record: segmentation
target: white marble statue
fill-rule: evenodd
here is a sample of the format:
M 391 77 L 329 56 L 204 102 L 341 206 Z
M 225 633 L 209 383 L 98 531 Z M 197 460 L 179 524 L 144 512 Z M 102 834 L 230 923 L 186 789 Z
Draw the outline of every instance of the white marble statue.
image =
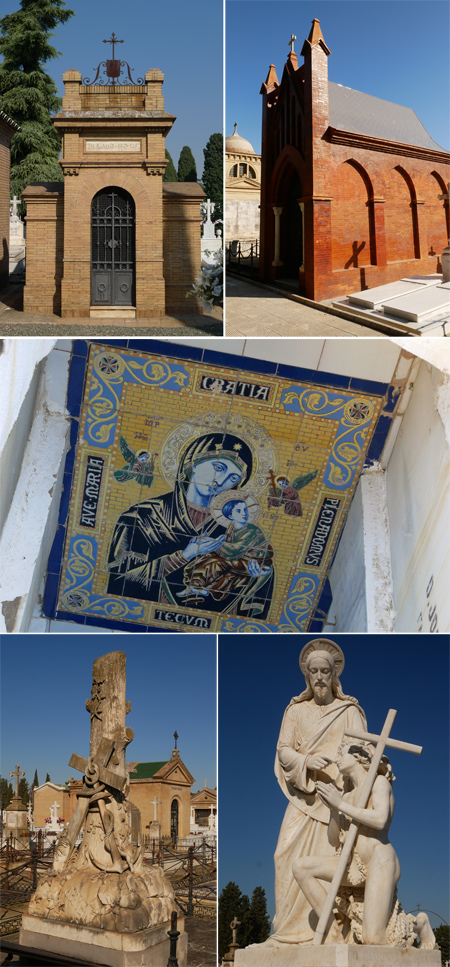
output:
M 319 918 L 328 894 L 321 881 L 331 882 L 336 871 L 343 845 L 352 820 L 359 824 L 354 847 L 342 878 L 337 900 L 339 921 L 333 917 L 328 936 L 329 943 L 358 943 L 376 945 L 411 946 L 418 931 L 422 949 L 435 949 L 435 938 L 427 916 L 423 913 L 416 917 L 404 913 L 396 895 L 396 887 L 401 874 L 397 854 L 387 838 L 394 811 L 392 783 L 395 778 L 387 756 L 382 756 L 366 809 L 358 805 L 374 751 L 370 745 L 350 744 L 348 739 L 340 745 L 336 761 L 339 771 L 344 780 L 343 794 L 334 785 L 318 781 L 317 790 L 320 798 L 330 809 L 328 836 L 330 844 L 337 850 L 334 857 L 317 856 L 304 857 L 294 863 L 294 876 Z
M 275 888 L 276 910 L 273 935 L 265 942 L 235 952 L 236 967 L 305 967 L 330 967 L 340 964 L 374 967 L 409 967 L 413 964 L 437 967 L 440 957 L 426 913 L 405 914 L 396 895 L 401 866 L 388 836 L 394 809 L 392 768 L 385 753 L 386 746 L 420 755 L 422 747 L 390 737 L 396 711 L 390 708 L 380 735 L 367 732 L 364 714 L 354 697 L 344 695 L 338 679 L 344 667 L 344 657 L 337 643 L 321 638 L 309 642 L 300 653 L 300 665 L 308 686 L 300 696 L 293 698 L 283 717 L 275 765 L 275 774 L 289 802 L 280 831 L 275 857 Z M 420 940 L 420 949 L 412 948 L 417 936 Z M 351 951 L 339 951 L 340 945 L 349 945 Z
M 340 774 L 334 761 L 346 728 L 366 729 L 365 716 L 356 699 L 343 693 L 339 680 L 344 664 L 344 656 L 338 645 L 326 639 L 316 639 L 303 648 L 300 657 L 300 666 L 306 678 L 306 690 L 292 699 L 284 715 L 277 748 L 275 774 L 289 802 L 281 828 L 275 856 L 275 878 L 276 912 L 274 923 L 275 932 L 265 944 L 270 945 L 285 943 L 311 943 L 317 922 L 317 917 L 294 875 L 293 866 L 302 856 L 321 855 L 334 856 L 334 848 L 328 841 L 329 810 L 317 792 L 316 783 L 320 781 L 330 783 Z

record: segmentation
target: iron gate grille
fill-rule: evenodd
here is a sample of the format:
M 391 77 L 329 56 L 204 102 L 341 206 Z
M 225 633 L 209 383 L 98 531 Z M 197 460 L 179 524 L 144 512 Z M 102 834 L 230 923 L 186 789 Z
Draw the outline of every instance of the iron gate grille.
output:
M 92 204 L 92 247 L 91 251 L 92 267 L 92 290 L 91 299 L 93 305 L 105 305 L 130 306 L 134 304 L 135 227 L 135 210 L 133 200 L 127 192 L 118 188 L 111 188 L 94 196 Z

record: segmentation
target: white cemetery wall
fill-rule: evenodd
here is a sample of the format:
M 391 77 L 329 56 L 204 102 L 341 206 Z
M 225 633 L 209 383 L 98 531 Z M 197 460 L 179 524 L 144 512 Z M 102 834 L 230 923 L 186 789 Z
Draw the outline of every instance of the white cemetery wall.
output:
M 333 597 L 329 617 L 330 624 L 324 626 L 324 633 L 349 632 L 367 632 L 366 583 L 363 530 L 362 491 L 360 480 L 355 492 L 330 575 L 330 581 Z
M 259 198 L 242 200 L 233 198 L 227 199 L 225 206 L 225 214 L 226 236 L 228 241 L 243 239 L 259 239 L 260 221 Z
M 450 530 L 449 507 L 450 469 L 450 379 L 428 363 L 422 362 L 387 470 L 387 493 L 391 538 L 391 557 L 394 589 L 395 631 L 449 632 L 450 628 L 450 599 L 448 593 L 448 575 L 450 571 Z
M 1 517 L 0 558 L 2 562 L 2 579 L 0 597 L 2 614 L 0 630 L 20 632 L 27 630 L 43 577 L 46 563 L 56 529 L 69 425 L 65 405 L 71 343 L 66 341 L 56 350 L 54 340 L 23 340 L 5 340 L 3 353 L 0 357 L 0 382 L 8 404 L 3 413 L 0 429 Z

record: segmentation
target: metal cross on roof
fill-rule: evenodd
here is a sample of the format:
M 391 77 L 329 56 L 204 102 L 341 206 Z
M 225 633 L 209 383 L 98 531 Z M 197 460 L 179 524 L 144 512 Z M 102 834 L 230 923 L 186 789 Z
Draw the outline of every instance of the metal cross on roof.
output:
M 175 748 L 177 748 L 177 740 L 179 736 L 178 735 L 177 731 L 176 730 L 173 734 L 175 741 Z

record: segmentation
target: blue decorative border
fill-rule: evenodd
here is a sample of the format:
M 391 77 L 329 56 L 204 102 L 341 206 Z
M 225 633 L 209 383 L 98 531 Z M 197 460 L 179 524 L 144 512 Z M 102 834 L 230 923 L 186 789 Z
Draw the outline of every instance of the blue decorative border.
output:
M 159 361 L 134 356 L 133 367 L 124 366 L 116 385 L 114 374 L 96 372 L 96 385 L 92 385 L 88 402 L 90 413 L 87 431 L 96 447 L 108 447 L 117 419 L 123 382 L 149 382 L 149 374 L 154 385 L 165 385 L 176 392 L 185 385 L 189 374 L 182 364 L 183 360 L 225 367 L 292 380 L 292 386 L 283 392 L 282 403 L 286 411 L 312 414 L 335 419 L 338 412 L 340 417 L 337 439 L 335 474 L 340 474 L 339 447 L 347 447 L 355 441 L 355 420 L 349 422 L 346 399 L 339 399 L 339 391 L 360 392 L 378 397 L 386 397 L 382 415 L 378 417 L 365 463 L 366 468 L 379 459 L 391 426 L 396 403 L 396 390 L 391 384 L 321 372 L 314 370 L 154 339 L 98 339 L 74 341 L 68 381 L 67 408 L 71 417 L 70 446 L 65 463 L 63 488 L 57 530 L 48 561 L 42 613 L 48 618 L 136 633 L 173 633 L 173 629 L 133 622 L 143 614 L 145 604 L 92 594 L 92 573 L 89 578 L 89 556 L 80 555 L 80 571 L 63 593 L 89 593 L 89 603 L 83 614 L 57 607 L 71 488 L 79 429 L 79 421 L 88 366 L 89 348 L 94 344 L 105 348 L 104 354 L 119 349 L 158 355 Z M 331 594 L 327 576 L 299 572 L 293 581 L 280 623 L 276 625 L 237 618 L 223 618 L 218 632 L 268 633 L 303 631 L 320 631 L 331 602 Z M 359 459 L 349 460 L 347 452 L 345 464 L 347 478 L 334 477 L 330 467 L 324 480 L 326 488 L 351 488 Z M 363 412 L 357 436 L 362 447 L 371 419 L 369 415 L 366 428 Z M 95 436 L 96 424 L 110 427 L 107 440 Z M 336 396 L 321 393 L 320 387 L 336 392 Z M 314 383 L 313 387 L 305 391 L 304 382 Z M 169 365 L 172 359 L 178 363 L 175 370 Z M 89 539 L 76 537 L 72 541 Z

